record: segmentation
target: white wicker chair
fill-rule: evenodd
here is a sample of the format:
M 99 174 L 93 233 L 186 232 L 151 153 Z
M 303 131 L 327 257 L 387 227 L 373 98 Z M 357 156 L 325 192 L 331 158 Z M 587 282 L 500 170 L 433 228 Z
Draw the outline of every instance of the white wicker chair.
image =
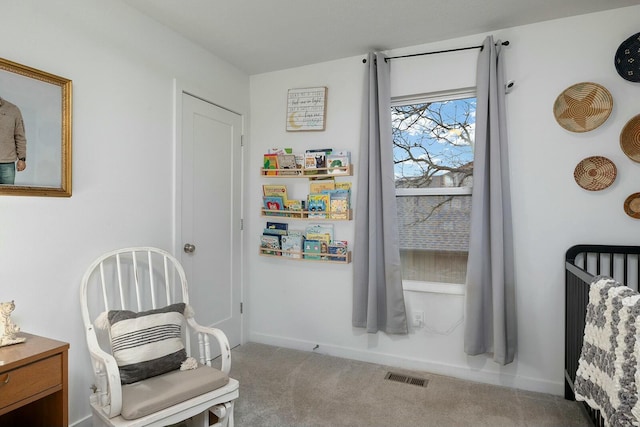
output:
M 185 273 L 178 260 L 166 251 L 151 247 L 132 247 L 112 251 L 101 256 L 91 264 L 82 278 L 81 295 L 81 307 L 87 342 L 95 377 L 94 392 L 90 397 L 94 426 L 165 426 L 189 419 L 190 425 L 205 426 L 217 426 L 232 427 L 234 402 L 238 395 L 238 381 L 228 377 L 231 365 L 231 354 L 228 339 L 220 329 L 199 326 L 192 316 L 185 311 L 182 338 L 187 355 L 196 359 L 199 365 L 187 381 L 183 375 L 190 372 L 177 370 L 142 380 L 133 384 L 122 385 L 118 364 L 112 353 L 109 325 L 97 325 L 96 319 L 110 310 L 127 310 L 138 313 L 165 307 L 171 304 L 183 302 L 189 307 L 188 287 Z M 211 388 L 212 381 L 203 379 L 203 373 L 217 375 L 218 388 L 193 397 L 193 380 L 199 376 L 200 388 Z M 144 409 L 133 414 L 143 412 L 143 416 L 132 415 L 131 405 Z M 219 357 L 220 365 L 218 370 L 212 367 L 212 362 Z M 218 346 L 210 346 L 214 338 Z M 186 395 L 188 400 L 180 401 Z

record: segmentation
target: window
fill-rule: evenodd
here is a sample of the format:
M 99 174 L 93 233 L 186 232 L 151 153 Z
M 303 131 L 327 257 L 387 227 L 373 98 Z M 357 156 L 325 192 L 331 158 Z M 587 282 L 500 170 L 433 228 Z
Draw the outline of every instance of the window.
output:
M 473 166 L 473 147 L 476 99 L 472 90 L 436 97 L 393 101 L 391 109 L 393 129 L 394 161 L 403 281 L 407 282 L 423 282 L 439 284 L 464 284 L 466 280 Z

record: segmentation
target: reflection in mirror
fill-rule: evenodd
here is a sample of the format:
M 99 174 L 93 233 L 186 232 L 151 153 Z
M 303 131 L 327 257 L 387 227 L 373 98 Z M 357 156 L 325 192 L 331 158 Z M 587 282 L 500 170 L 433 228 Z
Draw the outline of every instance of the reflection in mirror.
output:
M 71 197 L 71 80 L 60 77 L 6 60 L 0 59 L 0 194 Z

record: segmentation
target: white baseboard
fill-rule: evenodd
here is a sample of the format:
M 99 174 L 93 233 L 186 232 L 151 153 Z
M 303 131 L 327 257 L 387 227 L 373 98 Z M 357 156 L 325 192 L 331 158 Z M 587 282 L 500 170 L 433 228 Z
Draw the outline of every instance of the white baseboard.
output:
M 70 424 L 69 427 L 92 427 L 92 415 L 90 415 L 86 417 Z
M 328 355 L 366 362 L 380 364 L 403 369 L 418 371 L 424 371 L 435 374 L 448 376 L 460 379 L 536 392 L 545 393 L 561 396 L 564 394 L 564 384 L 560 382 L 554 382 L 505 373 L 479 371 L 468 366 L 448 364 L 398 356 L 369 350 L 365 350 L 306 341 L 271 335 L 256 333 L 250 333 L 249 341 L 263 344 Z

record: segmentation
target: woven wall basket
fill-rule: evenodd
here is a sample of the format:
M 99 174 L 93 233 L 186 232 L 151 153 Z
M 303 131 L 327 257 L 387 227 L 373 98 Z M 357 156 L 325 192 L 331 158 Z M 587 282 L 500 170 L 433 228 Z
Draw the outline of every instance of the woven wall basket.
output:
M 586 132 L 595 129 L 607 120 L 613 108 L 613 98 L 608 90 L 599 84 L 588 82 L 581 82 L 573 85 L 563 91 L 556 99 L 553 108 L 554 115 L 559 125 L 572 132 Z
M 593 156 L 584 159 L 577 165 L 574 171 L 574 179 L 579 186 L 590 191 L 597 191 L 602 190 L 608 187 L 615 181 L 617 174 L 617 169 L 614 163 L 607 158 L 600 156 Z
M 640 219 L 640 193 L 635 193 L 626 198 L 624 205 L 624 209 L 627 214 L 628 215 L 633 218 Z
M 629 120 L 621 131 L 620 138 L 620 145 L 623 152 L 632 160 L 636 162 L 640 162 L 640 114 L 639 114 Z
M 640 82 L 640 32 L 633 35 L 620 44 L 616 52 L 614 59 L 614 63 L 616 70 L 620 76 L 626 80 L 633 82 Z

